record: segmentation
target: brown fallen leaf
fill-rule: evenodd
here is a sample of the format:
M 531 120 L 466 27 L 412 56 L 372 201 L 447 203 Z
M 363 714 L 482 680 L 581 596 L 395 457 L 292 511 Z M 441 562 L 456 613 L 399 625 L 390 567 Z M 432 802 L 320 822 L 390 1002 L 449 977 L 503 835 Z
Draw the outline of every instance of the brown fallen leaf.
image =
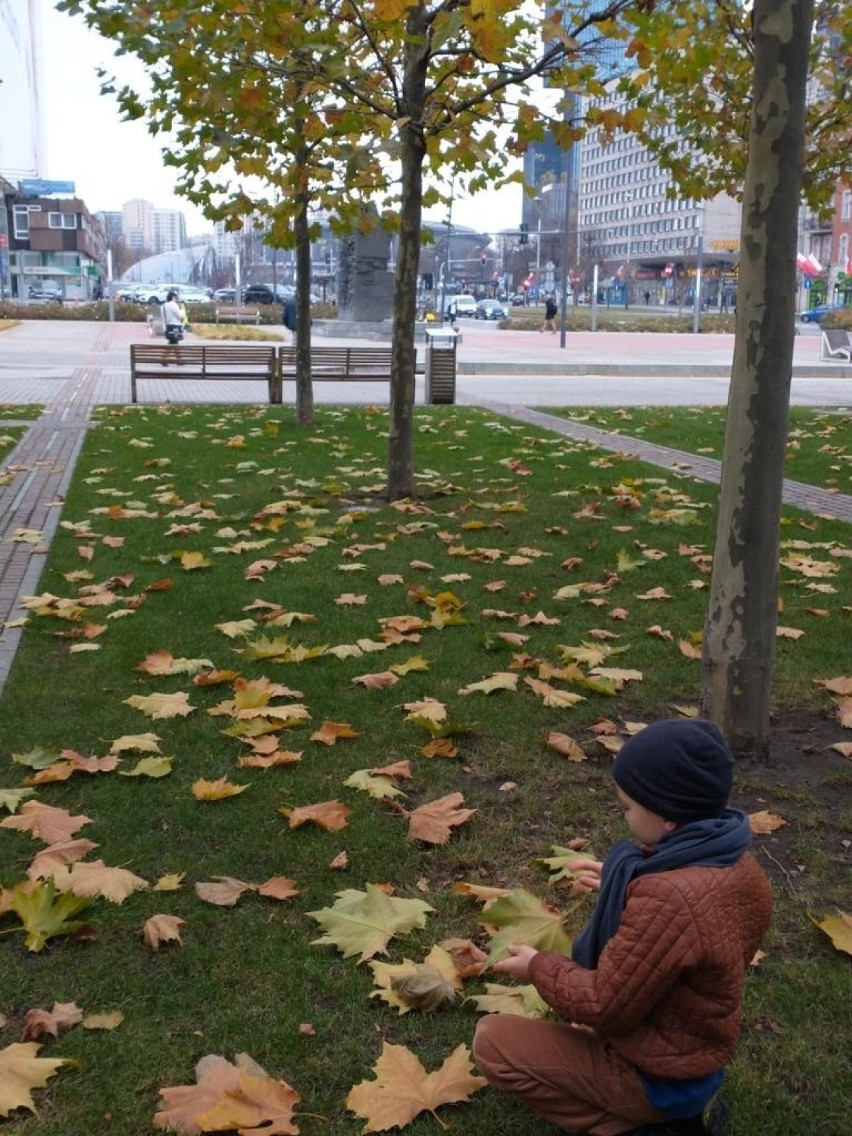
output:
M 56 1038 L 61 1029 L 68 1029 L 81 1022 L 83 1018 L 83 1013 L 75 1003 L 54 1003 L 52 1010 L 48 1011 L 40 1008 L 35 1008 L 28 1011 L 25 1016 L 24 1028 L 21 1039 L 24 1042 L 33 1040 L 46 1033 Z
M 277 811 L 288 818 L 290 828 L 296 828 L 306 823 L 313 823 L 327 831 L 338 831 L 347 826 L 347 818 L 352 814 L 353 810 L 335 799 L 299 807 L 281 807 Z
M 255 890 L 255 885 L 229 876 L 216 876 L 213 881 L 205 882 L 196 882 L 195 891 L 199 898 L 206 902 L 219 906 L 234 906 L 246 890 Z
M 464 823 L 478 811 L 474 809 L 463 808 L 463 797 L 461 793 L 455 792 L 418 807 L 409 814 L 408 838 L 431 844 L 445 844 L 449 839 L 452 828 Z
M 345 850 L 341 850 L 329 863 L 329 868 L 333 870 L 343 870 L 347 869 L 349 865 L 347 852 Z
M 460 754 L 458 748 L 450 737 L 443 737 L 434 739 L 423 746 L 420 752 L 427 758 L 446 758 L 451 759 L 456 757 Z
M 175 941 L 181 946 L 180 928 L 185 926 L 185 920 L 178 917 L 164 914 L 155 914 L 146 921 L 143 928 L 143 942 L 151 950 L 156 952 L 164 942 Z
M 366 674 L 355 677 L 350 681 L 354 684 L 360 684 L 366 689 L 387 689 L 397 684 L 399 680 L 398 676 L 390 671 Z
M 81 814 L 73 817 L 67 810 L 47 805 L 37 801 L 27 801 L 21 807 L 19 812 L 0 821 L 0 827 L 27 832 L 34 838 L 43 840 L 47 845 L 70 839 L 78 829 L 89 823 L 91 818 Z
M 547 738 L 547 743 L 550 748 L 568 760 L 574 762 L 582 762 L 587 760 L 587 756 L 581 746 L 568 734 L 551 731 Z
M 75 863 L 64 873 L 56 873 L 53 877 L 56 890 L 62 893 L 70 892 L 77 896 L 100 896 L 113 903 L 120 904 L 135 891 L 148 889 L 149 885 L 147 881 L 126 869 L 115 867 L 109 867 L 101 860 Z

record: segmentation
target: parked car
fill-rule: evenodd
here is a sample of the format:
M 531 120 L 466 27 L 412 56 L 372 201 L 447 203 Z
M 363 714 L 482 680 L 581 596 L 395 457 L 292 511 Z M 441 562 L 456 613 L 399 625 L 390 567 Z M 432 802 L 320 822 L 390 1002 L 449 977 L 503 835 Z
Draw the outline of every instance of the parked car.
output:
M 170 291 L 174 290 L 176 286 L 172 284 L 165 284 L 163 285 L 144 285 L 137 289 L 137 294 L 140 301 L 152 305 L 162 305 L 166 300 L 167 296 Z
M 251 284 L 246 287 L 244 294 L 244 301 L 247 303 L 253 303 L 270 304 L 280 300 L 272 286 L 267 284 Z
M 813 308 L 800 314 L 801 321 L 806 323 L 813 322 L 820 323 L 824 317 L 833 313 L 843 310 L 844 305 L 822 305 Z
M 527 295 L 524 293 L 516 293 L 510 296 L 509 301 L 512 307 L 526 306 L 527 302 Z
M 56 302 L 60 303 L 64 300 L 62 293 L 59 289 L 49 286 L 31 285 L 28 290 L 28 295 L 29 299 L 41 302 Z
M 474 317 L 476 313 L 477 302 L 475 298 L 468 294 L 459 294 L 448 297 L 445 304 L 445 315 L 452 318 L 470 317 Z
M 211 302 L 210 294 L 205 289 L 187 285 L 177 285 L 179 301 L 190 305 L 195 304 L 206 304 Z
M 235 303 L 236 292 L 236 288 L 220 288 L 214 291 L 213 298 L 214 300 L 222 303 L 231 304 Z
M 480 301 L 476 306 L 475 315 L 475 319 L 494 320 L 498 320 L 505 319 L 507 315 L 505 308 L 499 301 L 492 299 L 485 299 Z

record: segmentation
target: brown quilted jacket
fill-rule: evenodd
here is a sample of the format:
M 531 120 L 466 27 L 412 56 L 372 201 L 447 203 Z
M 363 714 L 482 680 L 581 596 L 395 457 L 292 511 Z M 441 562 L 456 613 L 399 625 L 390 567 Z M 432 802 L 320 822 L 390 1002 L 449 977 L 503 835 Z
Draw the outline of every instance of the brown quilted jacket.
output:
M 589 1026 L 606 1039 L 617 1052 L 648 1075 L 659 1079 L 684 1079 L 706 1075 L 729 1064 L 738 1042 L 745 971 L 769 924 L 772 903 L 768 880 L 749 852 L 730 867 L 689 867 L 641 877 L 631 883 L 619 928 L 603 949 L 596 970 L 587 970 L 563 956 L 541 951 L 531 961 L 530 976 L 543 999 L 565 1019 Z

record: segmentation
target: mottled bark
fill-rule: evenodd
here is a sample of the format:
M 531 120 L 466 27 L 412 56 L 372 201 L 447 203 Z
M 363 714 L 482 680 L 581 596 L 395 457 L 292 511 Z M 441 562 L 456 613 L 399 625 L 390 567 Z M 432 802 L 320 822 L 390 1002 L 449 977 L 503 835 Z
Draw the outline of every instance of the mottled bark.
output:
M 406 119 L 400 130 L 401 190 L 400 226 L 394 284 L 394 319 L 392 349 L 389 424 L 387 495 L 390 501 L 415 495 L 413 440 L 414 436 L 416 284 L 420 251 L 423 178 L 423 167 L 426 151 L 423 117 L 429 52 L 425 11 L 421 4 L 409 10 L 402 94 Z
M 701 703 L 703 712 L 720 726 L 737 756 L 767 759 L 776 629 L 779 533 L 795 325 L 797 226 L 804 148 L 805 94 L 814 0 L 756 0 L 753 10 L 755 33 L 754 103 L 743 204 L 735 344 L 726 428 L 713 569 L 703 647 Z

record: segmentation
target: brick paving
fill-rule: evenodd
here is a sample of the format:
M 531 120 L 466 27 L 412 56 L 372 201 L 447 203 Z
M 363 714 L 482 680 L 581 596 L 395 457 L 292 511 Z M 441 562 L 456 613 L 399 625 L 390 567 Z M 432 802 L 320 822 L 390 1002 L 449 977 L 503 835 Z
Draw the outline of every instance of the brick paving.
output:
M 89 324 L 57 321 L 46 324 L 24 324 L 0 336 L 0 403 L 44 404 L 44 415 L 27 425 L 26 432 L 0 470 L 0 538 L 0 690 L 5 682 L 20 639 L 20 627 L 10 626 L 26 614 L 18 605 L 19 597 L 36 592 L 48 546 L 60 519 L 62 505 L 90 420 L 91 407 L 102 403 L 121 404 L 129 401 L 129 343 L 147 336 L 143 327 L 132 324 Z M 460 393 L 464 401 L 528 423 L 706 481 L 719 483 L 721 463 L 711 458 L 657 446 L 643 440 L 612 434 L 511 401 L 483 396 L 477 385 Z M 852 523 L 852 497 L 796 482 L 784 481 L 784 502 L 823 516 Z M 199 384 L 166 379 L 150 382 L 146 402 L 209 402 L 209 392 Z M 317 401 L 376 402 L 381 389 L 372 384 L 327 384 L 317 387 Z M 266 402 L 266 387 L 262 382 L 218 383 L 215 391 L 217 403 Z M 551 387 L 536 386 L 536 401 L 567 405 L 563 376 L 552 381 Z M 842 403 L 848 384 L 839 383 L 834 403 Z M 534 360 L 527 359 L 528 373 L 541 375 Z M 524 389 L 523 380 L 511 384 L 514 395 Z M 614 336 L 607 345 L 617 347 Z

